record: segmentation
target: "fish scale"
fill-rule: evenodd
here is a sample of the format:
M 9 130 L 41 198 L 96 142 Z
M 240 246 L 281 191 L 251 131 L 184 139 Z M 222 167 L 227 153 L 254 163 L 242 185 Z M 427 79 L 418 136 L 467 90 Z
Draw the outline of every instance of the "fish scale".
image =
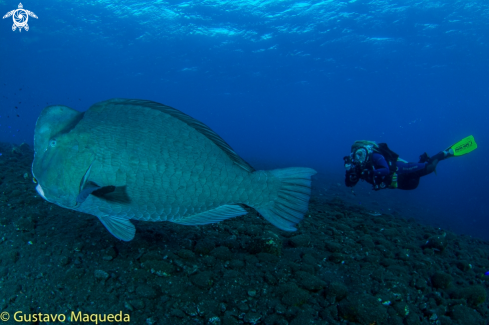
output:
M 130 240 L 134 237 L 135 229 L 129 219 L 149 221 L 169 221 L 190 225 L 200 225 L 219 221 L 247 213 L 240 205 L 251 206 L 273 224 L 284 230 L 293 231 L 307 209 L 310 192 L 311 176 L 316 172 L 308 168 L 292 168 L 267 171 L 256 171 L 233 151 L 220 137 L 202 123 L 170 107 L 153 102 L 138 100 L 114 99 L 93 105 L 87 112 L 81 113 L 64 106 L 51 106 L 44 109 L 36 124 L 33 172 L 38 181 L 38 191 L 46 200 L 64 207 L 97 216 L 112 234 L 123 240 Z
M 105 149 L 101 151 L 94 163 L 94 169 L 91 173 L 91 179 L 98 184 L 112 184 L 116 186 L 128 185 L 128 196 L 134 198 L 137 214 L 124 214 L 132 219 L 142 219 L 148 221 L 153 219 L 172 220 L 181 216 L 177 207 L 182 206 L 191 207 L 194 213 L 200 213 L 227 203 L 241 202 L 248 205 L 247 191 L 238 191 L 243 185 L 241 181 L 247 176 L 246 171 L 237 168 L 228 157 L 201 134 L 196 131 L 192 132 L 185 130 L 182 134 L 175 130 L 181 130 L 173 124 L 185 124 L 158 111 L 150 111 L 143 115 L 145 125 L 141 124 L 141 118 L 138 111 L 124 107 L 124 109 L 103 111 L 104 118 L 100 118 L 101 113 L 85 116 L 87 127 L 97 120 L 103 121 L 103 126 L 93 129 L 92 134 L 93 139 L 102 138 Z M 117 182 L 113 171 L 121 169 L 120 161 L 111 157 L 116 152 L 120 155 L 136 155 L 136 174 L 132 181 L 126 180 L 127 184 Z M 189 180 L 193 171 L 194 176 L 190 184 L 197 186 L 201 189 L 197 196 L 178 188 L 188 176 Z M 157 133 L 158 137 L 152 141 L 146 141 L 148 131 L 157 127 L 173 131 L 166 133 Z M 139 123 L 133 123 L 130 128 L 125 123 L 117 123 L 116 115 L 126 115 L 128 119 Z M 120 133 L 122 128 L 127 134 L 136 134 L 134 138 L 127 139 L 111 136 Z M 189 141 L 202 144 L 201 150 L 188 146 Z M 195 166 L 199 160 L 204 161 L 200 174 Z M 220 201 L 212 200 L 211 193 L 219 193 Z M 164 168 L 162 173 L 150 172 L 157 166 Z M 233 174 L 235 183 L 229 184 L 227 174 Z M 103 205 L 112 206 L 101 199 L 97 206 Z M 149 188 L 162 188 L 162 191 L 148 191 Z M 93 213 L 93 209 L 85 211 L 81 205 L 79 211 Z M 100 158 L 102 169 L 95 168 Z M 217 158 L 208 154 L 213 149 Z M 130 174 L 134 172 L 129 169 L 122 173 Z M 143 127 L 148 128 L 143 132 L 138 132 Z M 123 139 L 126 146 L 120 146 Z M 151 121 L 158 121 L 153 123 L 158 125 L 151 125 Z M 163 182 L 169 186 L 160 186 Z M 246 186 L 252 186 L 250 181 Z M 214 179 L 209 183 L 207 179 Z

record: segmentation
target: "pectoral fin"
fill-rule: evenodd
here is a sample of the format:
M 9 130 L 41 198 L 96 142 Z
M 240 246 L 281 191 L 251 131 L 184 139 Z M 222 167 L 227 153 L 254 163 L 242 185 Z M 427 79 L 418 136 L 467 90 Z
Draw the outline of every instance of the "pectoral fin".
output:
M 85 173 L 80 183 L 79 193 L 76 199 L 77 204 L 83 203 L 88 197 L 91 194 L 98 197 L 102 197 L 106 195 L 115 191 L 116 187 L 112 185 L 102 187 L 97 184 L 93 182 L 88 180 L 90 175 L 92 164 L 91 164 Z
M 90 186 L 86 187 L 80 191 L 76 199 L 77 204 L 81 204 L 82 203 L 86 200 L 89 195 L 98 190 L 102 187 L 94 185 L 92 186 Z
M 136 229 L 134 225 L 127 219 L 119 218 L 111 216 L 105 215 L 103 216 L 98 216 L 99 219 L 110 233 L 117 238 L 124 241 L 130 241 L 134 238 Z
M 127 186 L 113 186 L 111 185 L 109 186 L 102 187 L 92 193 L 91 194 L 107 202 L 112 203 L 129 204 L 131 201 L 127 193 Z
M 107 186 L 101 187 L 94 183 L 90 182 L 81 190 L 76 199 L 77 203 L 80 204 L 84 202 L 90 194 L 91 194 L 98 197 L 102 197 L 107 194 L 111 193 L 115 191 L 116 187 L 111 185 Z

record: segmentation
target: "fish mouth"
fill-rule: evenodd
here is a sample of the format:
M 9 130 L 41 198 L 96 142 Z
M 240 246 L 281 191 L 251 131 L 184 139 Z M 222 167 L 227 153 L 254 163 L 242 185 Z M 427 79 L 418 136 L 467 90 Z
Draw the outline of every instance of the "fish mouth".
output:
M 41 185 L 38 183 L 37 187 L 36 185 L 36 190 L 41 197 L 47 201 L 50 201 L 45 197 L 44 193 L 44 190 L 43 190 Z
M 71 201 L 68 196 L 63 196 L 59 197 L 55 196 L 54 197 L 50 195 L 50 192 L 48 188 L 48 195 L 53 199 L 48 199 L 45 192 L 40 183 L 38 183 L 37 187 L 36 185 L 36 190 L 39 195 L 48 202 L 53 203 L 59 206 L 71 209 L 75 206 L 76 206 L 76 202 L 74 205 Z

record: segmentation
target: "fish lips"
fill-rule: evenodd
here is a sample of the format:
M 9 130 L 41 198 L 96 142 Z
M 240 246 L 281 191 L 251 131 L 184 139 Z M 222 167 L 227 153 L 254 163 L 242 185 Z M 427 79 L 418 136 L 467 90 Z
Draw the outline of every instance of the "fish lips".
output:
M 46 192 L 50 193 L 54 191 L 45 191 L 40 183 L 38 183 L 37 187 L 36 185 L 36 190 L 39 195 L 48 202 L 53 203 L 62 207 L 69 208 L 73 209 L 77 204 L 77 202 L 73 200 L 74 199 L 70 196 L 66 195 L 51 195 L 46 193 Z
M 45 197 L 44 193 L 44 190 L 43 190 L 41 185 L 39 183 L 36 187 L 36 190 L 41 197 L 47 201 L 50 201 Z

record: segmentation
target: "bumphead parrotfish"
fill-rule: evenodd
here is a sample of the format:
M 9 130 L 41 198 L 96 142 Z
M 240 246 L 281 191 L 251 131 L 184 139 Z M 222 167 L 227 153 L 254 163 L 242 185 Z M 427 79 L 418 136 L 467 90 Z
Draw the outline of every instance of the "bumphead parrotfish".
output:
M 59 206 L 96 216 L 115 237 L 125 241 L 134 239 L 135 228 L 130 219 L 149 221 L 168 221 L 188 225 L 203 225 L 246 214 L 245 205 L 254 208 L 267 220 L 280 229 L 288 231 L 296 230 L 295 225 L 300 222 L 307 210 L 311 191 L 311 176 L 317 172 L 309 168 L 288 168 L 265 171 L 255 170 L 232 150 L 229 145 L 206 125 L 175 109 L 155 102 L 143 100 L 113 99 L 92 105 L 86 112 L 79 112 L 65 106 L 48 106 L 42 112 L 36 123 L 34 140 L 35 154 L 32 171 L 37 183 L 37 191 L 46 200 Z

